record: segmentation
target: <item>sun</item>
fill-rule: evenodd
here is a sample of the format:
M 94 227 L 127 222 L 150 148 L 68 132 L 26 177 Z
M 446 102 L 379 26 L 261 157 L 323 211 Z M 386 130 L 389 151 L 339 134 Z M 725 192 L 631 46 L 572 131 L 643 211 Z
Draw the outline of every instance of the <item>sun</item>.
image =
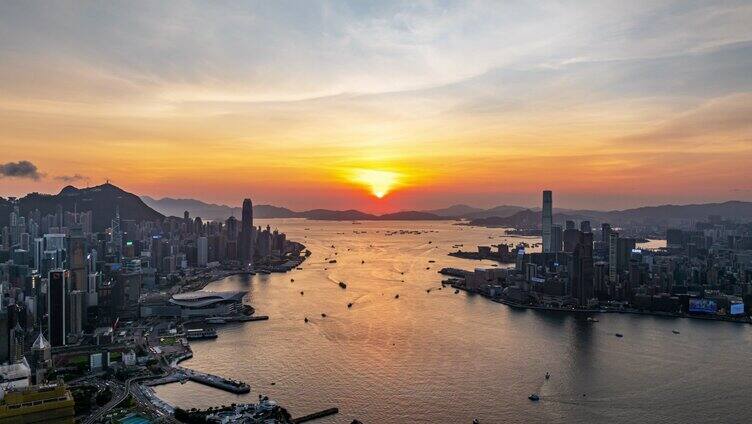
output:
M 383 198 L 392 191 L 399 182 L 400 174 L 390 171 L 366 169 L 357 169 L 352 172 L 351 180 L 356 183 L 363 185 L 369 188 L 372 194 L 378 198 Z

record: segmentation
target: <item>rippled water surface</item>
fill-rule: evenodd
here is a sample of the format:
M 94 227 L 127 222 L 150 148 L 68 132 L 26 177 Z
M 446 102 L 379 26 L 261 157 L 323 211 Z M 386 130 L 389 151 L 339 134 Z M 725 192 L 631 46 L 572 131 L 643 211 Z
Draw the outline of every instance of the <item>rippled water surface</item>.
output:
M 191 383 L 162 386 L 156 392 L 170 403 L 187 408 L 254 401 L 259 393 L 271 396 L 296 416 L 336 406 L 341 412 L 318 423 L 347 423 L 356 418 L 366 423 L 469 423 L 476 417 L 483 423 L 599 422 L 622 423 L 645 422 L 752 422 L 752 404 L 749 390 L 752 374 L 752 329 L 740 324 L 613 314 L 599 316 L 599 323 L 588 323 L 584 317 L 513 309 L 483 298 L 440 288 L 441 276 L 436 272 L 440 267 L 490 267 L 493 263 L 464 260 L 446 256 L 454 244 L 463 244 L 466 251 L 480 244 L 526 241 L 534 244 L 538 239 L 503 237 L 503 230 L 463 227 L 447 222 L 365 222 L 361 224 L 291 220 L 270 220 L 291 239 L 304 242 L 313 254 L 299 270 L 286 274 L 230 278 L 208 285 L 207 290 L 248 290 L 248 302 L 271 320 L 223 326 L 218 339 L 192 342 L 195 357 L 183 365 L 246 381 L 253 387 L 249 395 L 238 396 Z M 535 391 L 542 399 L 535 404 L 526 397 Z M 389 234 L 401 230 L 417 231 L 421 234 Z M 339 288 L 339 281 L 346 281 L 347 289 Z

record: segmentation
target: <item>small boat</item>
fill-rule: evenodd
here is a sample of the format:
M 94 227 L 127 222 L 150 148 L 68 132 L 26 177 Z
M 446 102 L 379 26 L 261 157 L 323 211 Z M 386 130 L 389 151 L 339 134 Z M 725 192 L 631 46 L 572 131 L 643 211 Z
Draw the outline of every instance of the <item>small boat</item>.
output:
M 362 259 L 361 264 L 364 264 L 366 262 L 363 260 Z
M 337 263 L 337 260 L 333 259 L 331 261 L 330 259 L 328 263 L 333 264 Z
M 458 294 L 459 293 L 459 289 L 456 289 L 455 292 L 455 294 Z
M 426 289 L 426 292 L 429 293 L 430 293 L 430 289 Z
M 326 318 L 327 315 L 324 313 L 323 313 L 320 315 L 324 318 Z
M 546 372 L 545 377 L 546 379 L 550 379 L 550 373 L 548 372 Z
M 677 330 L 672 330 L 672 333 L 675 334 L 679 334 L 681 333 Z
M 599 322 L 598 319 L 592 317 L 588 317 L 587 320 L 589 322 Z
M 346 289 L 347 288 L 347 284 L 343 282 L 339 282 L 339 286 L 343 289 Z
M 395 299 L 399 299 L 399 294 L 396 294 L 395 297 Z
M 436 261 L 434 260 L 430 260 L 427 262 L 431 263 L 435 263 Z
M 473 420 L 473 424 L 479 424 L 479 420 L 476 418 L 474 419 Z
M 430 267 L 427 267 L 426 270 L 430 270 Z
M 300 294 L 303 295 L 304 295 L 304 291 L 300 291 Z
M 307 322 L 309 321 L 307 317 L 305 317 L 304 320 L 305 323 L 309 323 Z
M 619 333 L 615 333 L 615 336 L 620 338 L 623 337 L 623 334 Z
M 294 282 L 295 280 L 291 278 L 290 282 Z
M 350 308 L 354 305 L 353 304 L 351 301 L 350 303 L 348 303 L 347 307 Z
M 534 393 L 528 397 L 529 400 L 534 401 L 539 401 L 540 399 L 538 395 Z

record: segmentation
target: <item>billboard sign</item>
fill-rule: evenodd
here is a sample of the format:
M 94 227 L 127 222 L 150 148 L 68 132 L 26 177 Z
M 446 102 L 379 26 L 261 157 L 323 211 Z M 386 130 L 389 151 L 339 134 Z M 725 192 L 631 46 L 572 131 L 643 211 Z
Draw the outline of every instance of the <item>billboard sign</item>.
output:
M 743 315 L 745 311 L 744 310 L 744 303 L 733 303 L 730 305 L 730 309 L 729 313 L 732 315 Z
M 709 299 L 689 299 L 689 312 L 696 313 L 702 313 L 715 314 L 717 311 L 717 305 L 716 301 Z

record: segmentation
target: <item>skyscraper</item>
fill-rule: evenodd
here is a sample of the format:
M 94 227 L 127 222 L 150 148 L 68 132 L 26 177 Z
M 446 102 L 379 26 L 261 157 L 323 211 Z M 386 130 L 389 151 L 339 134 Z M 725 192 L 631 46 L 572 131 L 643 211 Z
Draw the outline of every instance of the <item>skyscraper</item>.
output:
M 580 231 L 584 233 L 591 233 L 592 231 L 591 224 L 589 220 L 584 220 L 580 222 Z
M 552 251 L 552 244 L 551 235 L 553 222 L 552 203 L 552 191 L 546 189 L 543 193 L 542 218 L 542 234 L 543 252 L 547 253 Z
M 67 281 L 66 271 L 58 269 L 49 272 L 47 295 L 48 329 L 49 341 L 52 346 L 61 346 L 65 345 L 66 333 L 66 291 Z
M 552 225 L 551 246 L 551 252 L 561 252 L 563 244 L 563 228 L 559 225 Z
M 252 235 L 253 233 L 253 206 L 250 198 L 246 198 L 243 202 L 242 213 L 241 230 L 240 234 L 241 260 L 244 265 L 249 264 L 253 259 L 254 248 Z
M 208 260 L 208 239 L 205 235 L 197 238 L 197 264 L 199 267 L 203 267 L 207 266 Z
M 593 298 L 594 294 L 593 280 L 593 262 L 592 251 L 593 237 L 592 233 L 586 233 L 573 229 L 577 234 L 575 247 L 570 258 L 570 295 L 577 300 L 580 306 L 586 306 L 589 299 Z

